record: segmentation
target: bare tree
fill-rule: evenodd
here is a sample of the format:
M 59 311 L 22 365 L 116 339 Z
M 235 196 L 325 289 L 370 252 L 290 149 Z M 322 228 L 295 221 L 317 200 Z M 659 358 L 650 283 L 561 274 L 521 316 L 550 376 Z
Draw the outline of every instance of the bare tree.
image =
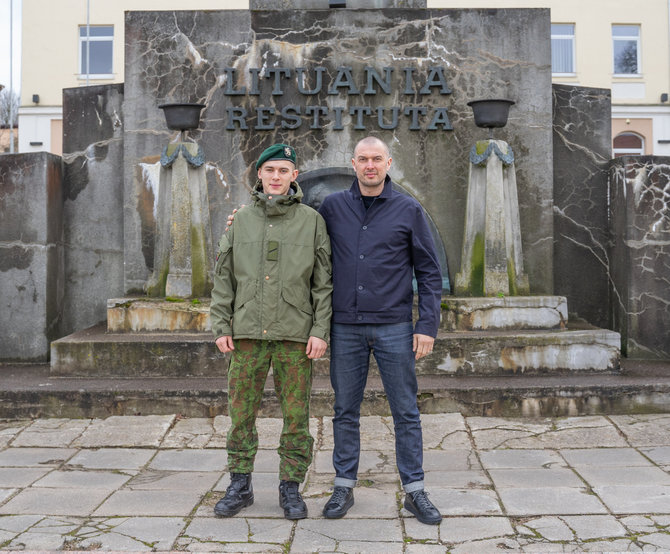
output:
M 0 127 L 5 127 L 16 126 L 18 119 L 19 97 L 17 93 L 6 88 L 0 90 Z

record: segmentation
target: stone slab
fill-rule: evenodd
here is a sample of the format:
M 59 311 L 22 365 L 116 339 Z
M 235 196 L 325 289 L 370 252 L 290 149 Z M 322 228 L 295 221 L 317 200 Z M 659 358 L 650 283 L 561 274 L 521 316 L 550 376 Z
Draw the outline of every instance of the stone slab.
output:
M 666 485 L 648 484 L 646 485 L 613 485 L 594 487 L 594 491 L 612 512 L 622 514 L 637 514 L 641 513 L 670 514 L 670 486 Z
M 181 376 L 222 376 L 227 366 L 225 356 L 218 351 L 210 333 L 106 333 L 104 325 L 97 325 L 75 333 L 51 343 L 51 371 L 56 376 L 89 376 L 102 375 L 126 377 L 133 376 L 161 376 L 168 377 Z
M 105 469 L 136 470 L 144 467 L 155 454 L 156 450 L 144 448 L 140 449 L 114 448 L 98 448 L 96 449 L 82 449 L 67 462 L 67 466 L 91 469 Z
M 226 468 L 227 462 L 227 458 L 226 451 L 221 449 L 191 450 L 165 450 L 160 452 L 154 457 L 149 466 L 151 469 L 162 470 L 198 472 L 209 471 L 222 471 Z
M 30 488 L 20 492 L 0 507 L 0 514 L 38 514 L 60 516 L 88 516 L 101 504 L 110 493 L 109 489 L 78 489 L 56 488 Z
M 60 470 L 51 472 L 43 478 L 33 484 L 33 487 L 61 488 L 72 489 L 103 489 L 114 490 L 121 487 L 131 479 L 131 475 L 120 472 L 100 471 Z
M 148 415 L 142 416 L 109 417 L 103 420 L 95 420 L 73 444 L 79 447 L 89 448 L 99 446 L 140 447 L 154 447 L 159 445 L 174 420 L 175 415 Z
M 116 517 L 112 518 L 91 518 L 73 534 L 69 544 L 70 548 L 80 550 L 115 551 L 145 551 L 149 545 L 156 551 L 169 551 L 177 537 L 183 530 L 186 524 L 184 518 L 170 517 L 131 517 L 121 518 Z
M 417 362 L 417 372 L 423 374 L 468 375 L 501 375 L 559 373 L 617 372 L 620 368 L 620 335 L 610 330 L 589 330 L 493 332 L 474 331 L 468 332 L 439 332 L 435 342 L 433 355 Z
M 52 448 L 8 448 L 0 452 L 0 467 L 55 467 L 59 466 L 76 454 L 76 449 Z
M 588 493 L 583 489 L 568 487 L 519 488 L 501 489 L 497 491 L 508 515 L 519 516 L 554 514 L 562 515 L 603 514 L 607 513 L 607 508 L 600 502 L 598 498 Z
M 435 342 L 434 353 L 418 361 L 416 367 L 417 375 L 529 375 L 547 373 L 612 373 L 620 370 L 620 336 L 615 332 L 599 329 L 554 331 L 504 331 L 439 332 Z M 224 377 L 228 362 L 228 357 L 217 350 L 211 334 L 181 332 L 107 333 L 102 326 L 98 325 L 53 342 L 51 346 L 51 371 L 54 376 L 108 376 L 187 377 L 191 376 Z M 314 375 L 328 375 L 328 357 L 314 362 Z M 374 362 L 370 374 L 377 375 Z
M 442 300 L 442 318 L 440 327 L 447 331 L 474 331 L 521 329 L 553 329 L 566 328 L 568 320 L 568 309 L 566 297 L 557 296 L 507 296 L 503 297 L 475 297 L 471 298 L 455 297 L 447 297 Z
M 209 315 L 210 299 L 180 300 L 168 301 L 164 299 L 141 297 L 125 297 L 107 299 L 107 331 L 112 333 L 127 332 L 184 331 L 211 333 L 211 323 Z
M 188 516 L 201 501 L 202 494 L 196 491 L 172 490 L 135 490 L 124 489 L 115 492 L 100 505 L 92 515 L 97 516 Z

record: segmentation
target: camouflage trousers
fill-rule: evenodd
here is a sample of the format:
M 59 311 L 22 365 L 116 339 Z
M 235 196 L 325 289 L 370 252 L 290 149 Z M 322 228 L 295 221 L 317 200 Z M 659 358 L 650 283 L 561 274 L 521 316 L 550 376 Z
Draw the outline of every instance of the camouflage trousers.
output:
M 293 341 L 274 341 L 239 339 L 235 341 L 228 373 L 229 409 L 231 424 L 227 437 L 228 464 L 230 473 L 252 473 L 258 445 L 258 436 L 255 423 L 270 365 L 273 369 L 275 390 L 280 403 L 283 416 L 283 425 L 278 452 L 280 457 L 279 476 L 281 480 L 303 482 L 312 458 L 313 439 L 309 431 L 309 404 L 312 380 L 311 361 L 305 353 L 306 344 Z

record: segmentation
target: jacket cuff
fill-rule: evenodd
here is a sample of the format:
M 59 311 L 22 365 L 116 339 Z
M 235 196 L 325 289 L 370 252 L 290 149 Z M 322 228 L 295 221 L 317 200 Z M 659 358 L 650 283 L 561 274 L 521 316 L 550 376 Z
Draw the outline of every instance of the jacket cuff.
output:
M 329 329 L 325 329 L 320 326 L 313 326 L 309 332 L 309 336 L 313 336 L 321 339 L 329 343 L 330 341 L 330 336 Z

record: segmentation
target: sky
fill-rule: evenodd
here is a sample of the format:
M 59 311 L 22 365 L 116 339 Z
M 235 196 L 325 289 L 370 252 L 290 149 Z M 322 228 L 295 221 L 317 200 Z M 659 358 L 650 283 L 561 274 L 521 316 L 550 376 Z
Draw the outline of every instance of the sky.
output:
M 9 88 L 10 80 L 10 6 L 12 6 L 14 26 L 13 27 L 13 56 L 14 60 L 13 69 L 13 87 L 17 92 L 20 88 L 20 59 L 21 37 L 21 8 L 22 0 L 0 0 L 0 83 Z

